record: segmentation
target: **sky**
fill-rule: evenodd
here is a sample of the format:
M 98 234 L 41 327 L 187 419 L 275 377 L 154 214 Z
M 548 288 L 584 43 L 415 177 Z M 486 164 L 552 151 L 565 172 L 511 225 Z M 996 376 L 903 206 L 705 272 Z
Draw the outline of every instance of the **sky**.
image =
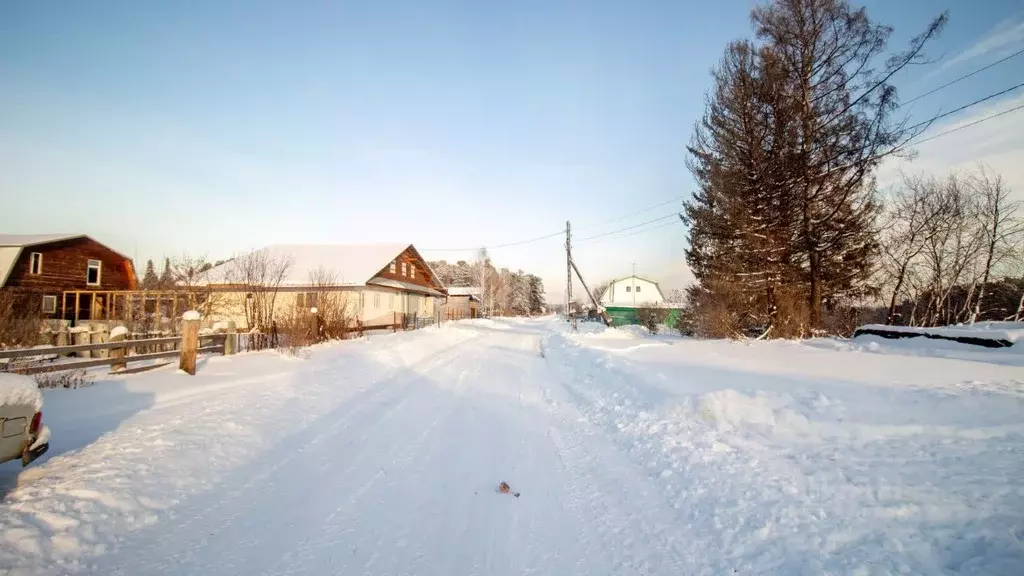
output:
M 608 0 L 493 2 L 462 1 L 276 2 L 257 0 L 149 2 L 103 0 L 88 2 L 0 2 L 0 233 L 86 233 L 143 262 L 186 253 L 220 259 L 269 244 L 412 242 L 430 259 L 472 259 L 478 247 L 487 246 L 496 265 L 540 274 L 553 298 L 565 289 L 564 237 L 552 236 L 572 221 L 574 256 L 589 283 L 635 272 L 659 280 L 667 291 L 689 282 L 684 257 L 686 230 L 673 215 L 695 186 L 685 164 L 686 146 L 710 85 L 709 72 L 730 40 L 751 35 L 748 2 L 612 1 Z M 904 101 L 1024 47 L 1024 8 L 1013 0 L 986 0 L 983 10 L 970 0 L 867 1 L 870 17 L 895 28 L 890 47 L 900 49 L 942 9 L 950 10 L 950 24 L 928 51 L 935 61 L 893 79 Z M 1024 114 L 1023 110 L 924 143 L 913 160 L 890 161 L 878 172 L 880 186 L 892 186 L 901 172 L 941 172 L 986 163 L 1020 194 L 1024 191 Z M 900 109 L 914 119 L 949 110 L 1024 81 L 1024 55 Z M 942 120 L 927 136 L 1024 104 L 1024 88 Z M 502 245 L 545 236 L 550 238 L 506 247 Z

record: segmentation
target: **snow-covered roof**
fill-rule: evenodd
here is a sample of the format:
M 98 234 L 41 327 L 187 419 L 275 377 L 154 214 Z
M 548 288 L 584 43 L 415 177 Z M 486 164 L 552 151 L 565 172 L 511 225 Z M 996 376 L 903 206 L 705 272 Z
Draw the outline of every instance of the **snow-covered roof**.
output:
M 282 282 L 281 286 L 309 286 L 313 284 L 310 278 L 310 274 L 322 268 L 329 273 L 336 275 L 336 286 L 363 286 L 379 272 L 385 268 L 412 244 L 369 244 L 347 245 L 332 244 L 330 245 L 272 245 L 253 252 L 278 261 L 290 260 L 291 265 Z M 231 283 L 230 272 L 236 264 L 236 258 L 211 269 L 209 273 L 209 283 L 214 284 L 222 284 Z
M 450 296 L 477 296 L 481 295 L 483 291 L 481 287 L 450 287 L 446 289 Z
M 633 274 L 635 275 L 631 275 L 617 278 L 610 281 L 609 284 L 613 284 L 624 280 L 635 279 L 645 281 L 657 285 L 659 283 L 649 278 L 637 275 Z
M 24 247 L 84 237 L 86 235 L 80 234 L 25 234 L 21 235 L 11 234 L 0 234 L 0 247 Z

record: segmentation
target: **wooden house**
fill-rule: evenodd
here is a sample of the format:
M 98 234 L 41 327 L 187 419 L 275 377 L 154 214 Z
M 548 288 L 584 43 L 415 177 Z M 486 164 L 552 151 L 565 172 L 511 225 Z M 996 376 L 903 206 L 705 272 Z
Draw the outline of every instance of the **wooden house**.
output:
M 474 318 L 478 317 L 483 291 L 481 287 L 449 287 L 447 301 L 447 319 L 455 319 Z
M 253 262 L 287 264 L 274 295 L 273 316 L 280 319 L 295 311 L 307 311 L 317 306 L 317 297 L 326 291 L 337 296 L 348 317 L 368 327 L 393 325 L 396 321 L 409 317 L 434 318 L 442 314 L 446 295 L 445 288 L 427 263 L 412 244 L 366 244 L 362 245 L 273 245 L 230 260 L 208 271 L 207 282 L 217 304 L 214 316 L 232 319 L 239 328 L 254 328 L 248 324 L 260 324 L 251 308 L 261 296 L 253 293 L 265 288 L 245 278 L 252 270 Z
M 81 302 L 74 291 L 136 290 L 137 278 L 131 259 L 85 235 L 63 234 L 11 235 L 0 234 L 0 288 L 32 296 L 46 317 L 57 318 L 65 317 L 70 309 L 80 309 L 83 318 L 87 318 L 109 303 L 88 297 Z

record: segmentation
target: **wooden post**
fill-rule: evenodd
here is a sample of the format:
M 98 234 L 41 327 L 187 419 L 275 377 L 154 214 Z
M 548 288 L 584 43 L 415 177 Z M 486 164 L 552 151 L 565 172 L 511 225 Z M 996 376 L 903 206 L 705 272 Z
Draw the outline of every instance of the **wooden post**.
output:
M 126 369 L 127 365 L 124 359 L 126 356 L 126 347 L 110 349 L 110 358 L 121 360 L 111 365 L 111 371 L 116 372 Z M 116 327 L 111 331 L 110 343 L 119 342 L 125 342 L 127 337 L 128 329 L 123 327 Z
M 224 344 L 224 355 L 233 355 L 237 353 L 238 345 L 238 336 L 236 323 L 232 320 L 228 320 Z
M 96 303 L 97 297 L 95 292 L 91 293 L 90 308 L 90 320 L 94 320 L 99 319 L 99 315 L 97 309 Z
M 74 320 L 76 327 L 79 320 L 80 312 L 80 292 L 75 291 L 75 301 Z
M 398 322 L 397 312 L 393 312 L 393 333 L 397 332 Z
M 62 291 L 61 314 L 61 320 L 67 320 L 67 310 L 66 312 L 67 304 L 67 293 Z
M 181 350 L 179 368 L 187 373 L 194 376 L 196 372 L 196 360 L 199 341 L 199 330 L 200 320 L 198 312 L 190 311 L 184 314 L 182 318 L 182 331 Z

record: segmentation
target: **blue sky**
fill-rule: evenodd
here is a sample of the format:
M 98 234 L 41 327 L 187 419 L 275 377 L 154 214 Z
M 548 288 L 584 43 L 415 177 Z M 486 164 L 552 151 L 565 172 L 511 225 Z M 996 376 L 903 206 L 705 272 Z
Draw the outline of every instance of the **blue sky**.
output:
M 640 210 L 690 193 L 693 182 L 684 165 L 685 147 L 709 85 L 708 73 L 729 40 L 749 34 L 748 3 L 663 1 L 467 2 L 114 2 L 3 3 L 0 7 L 0 181 L 4 197 L 0 226 L 2 232 L 86 232 L 141 260 L 186 252 L 219 258 L 270 243 L 410 241 L 422 249 L 491 246 L 552 233 L 571 219 L 579 239 L 669 215 L 675 204 Z M 896 27 L 892 47 L 900 47 L 941 9 L 950 8 L 951 24 L 930 51 L 942 61 L 904 73 L 896 84 L 907 99 L 1024 46 L 1024 10 L 1011 0 L 988 2 L 912 0 L 866 3 L 871 17 Z M 671 286 L 683 283 L 685 230 L 664 220 L 611 237 L 576 244 L 577 260 L 592 282 L 629 272 L 631 265 Z M 1013 159 L 1024 148 L 1023 111 L 928 143 L 909 170 L 941 170 L 982 160 L 993 164 L 1021 192 L 1024 176 Z M 1024 57 L 1019 58 L 914 104 L 913 116 L 949 109 L 1022 81 Z M 564 287 L 564 257 L 559 238 L 493 251 L 496 264 L 540 272 L 553 294 Z M 949 120 L 949 125 L 1019 101 L 1017 93 Z M 427 252 L 430 257 L 471 258 L 471 251 Z M 880 175 L 883 181 L 905 165 L 893 163 Z

